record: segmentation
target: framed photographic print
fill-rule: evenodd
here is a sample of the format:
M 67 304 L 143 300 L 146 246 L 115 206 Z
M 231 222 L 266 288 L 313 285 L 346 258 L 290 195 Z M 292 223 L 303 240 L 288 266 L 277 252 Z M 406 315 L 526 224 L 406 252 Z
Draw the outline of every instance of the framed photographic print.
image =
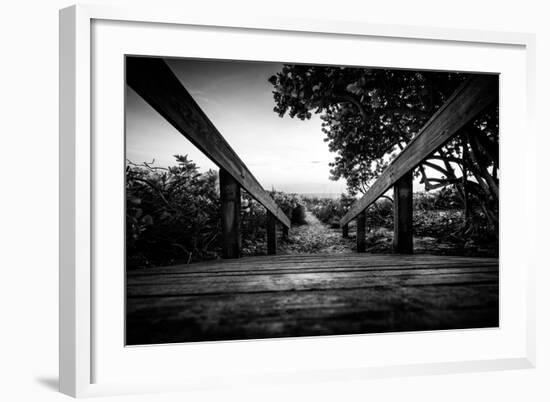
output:
M 530 367 L 534 365 L 533 247 L 524 236 L 536 213 L 527 196 L 533 184 L 535 134 L 531 129 L 534 39 L 531 35 L 312 21 L 223 17 L 159 12 L 148 8 L 122 9 L 79 5 L 60 11 L 61 254 L 60 273 L 60 391 L 75 396 L 220 387 L 239 381 L 274 383 Z

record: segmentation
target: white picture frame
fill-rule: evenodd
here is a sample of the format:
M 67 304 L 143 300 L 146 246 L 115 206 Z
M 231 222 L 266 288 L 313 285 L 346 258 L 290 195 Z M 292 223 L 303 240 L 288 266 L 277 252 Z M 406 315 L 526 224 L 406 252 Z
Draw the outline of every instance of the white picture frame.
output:
M 102 88 L 96 87 L 104 78 L 95 58 L 108 60 L 101 52 L 106 48 L 105 34 L 116 53 L 121 51 L 115 47 L 126 39 L 117 24 L 125 24 L 137 36 L 141 30 L 155 28 L 148 33 L 153 45 L 141 42 L 140 46 L 154 46 L 155 35 L 167 35 L 168 30 L 195 29 L 192 34 L 205 35 L 228 30 L 244 37 L 262 34 L 265 41 L 276 40 L 277 35 L 294 40 L 305 37 L 313 41 L 330 41 L 332 37 L 343 41 L 382 40 L 385 46 L 406 42 L 412 44 L 420 42 L 428 46 L 454 46 L 454 51 L 477 49 L 482 54 L 492 49 L 507 55 L 501 60 L 495 58 L 492 63 L 500 63 L 508 57 L 518 71 L 510 71 L 506 82 L 502 97 L 514 91 L 520 94 L 513 105 L 522 109 L 505 124 L 525 131 L 522 141 L 533 145 L 536 139 L 532 124 L 534 108 L 534 35 L 521 33 L 491 32 L 314 20 L 204 15 L 149 7 L 121 8 L 78 5 L 61 10 L 60 15 L 60 391 L 74 397 L 219 387 L 245 380 L 260 383 L 309 382 L 336 379 L 379 377 L 535 367 L 534 256 L 525 240 L 517 245 L 527 256 L 517 263 L 519 272 L 504 270 L 501 293 L 505 307 L 513 282 L 518 288 L 519 307 L 515 313 L 522 323 L 506 325 L 490 333 L 481 331 L 437 332 L 416 336 L 412 334 L 397 335 L 329 337 L 271 341 L 217 342 L 185 347 L 172 346 L 144 347 L 127 352 L 119 338 L 120 354 L 111 353 L 103 340 L 116 335 L 100 328 L 106 328 L 102 320 L 120 320 L 120 316 L 105 317 L 97 297 L 98 287 L 105 285 L 106 275 L 95 272 L 102 261 L 94 240 L 103 227 L 100 223 L 97 193 L 101 193 L 101 172 L 96 171 L 98 154 L 105 153 L 108 145 L 94 138 L 94 129 L 100 126 L 101 111 L 95 109 L 94 96 L 102 96 Z M 385 340 L 394 345 L 410 341 L 437 347 L 437 342 L 455 342 L 459 337 L 474 350 L 477 338 L 494 344 L 507 330 L 510 334 L 493 354 L 473 352 L 465 358 L 448 356 L 439 360 L 425 351 L 426 357 L 380 354 L 375 365 L 361 355 L 341 357 L 339 351 L 358 350 L 373 342 L 383 353 Z M 142 361 L 147 365 L 167 359 L 175 350 L 196 363 L 201 355 L 229 361 L 237 356 L 246 356 L 241 363 L 220 364 L 216 372 L 209 376 L 198 366 L 172 378 L 158 377 L 147 379 L 128 376 L 117 378 L 102 374 L 100 368 L 108 364 L 119 369 Z M 513 149 L 521 158 L 513 178 L 532 188 L 535 179 L 526 174 L 536 166 L 535 154 L 526 147 L 520 147 L 505 131 L 501 151 L 504 156 Z M 526 200 L 509 189 L 509 201 L 522 208 L 522 219 L 503 215 L 509 226 L 534 225 L 536 213 L 535 207 L 525 208 Z M 112 304 L 123 303 L 123 288 L 119 286 L 124 267 L 116 264 L 114 280 L 103 298 Z M 310 357 L 311 363 L 277 361 L 276 355 L 294 346 L 299 341 L 299 350 L 292 352 Z M 515 255 L 504 247 L 506 242 L 517 240 L 505 233 L 501 246 L 501 262 L 512 265 Z M 463 70 L 501 72 L 498 66 L 476 69 L 474 60 L 464 60 Z M 149 48 L 145 54 L 158 53 L 165 56 L 185 56 L 172 53 L 169 43 L 162 49 Z M 245 366 L 263 362 L 252 357 L 270 356 L 270 363 L 252 370 Z M 323 362 L 315 360 L 315 353 L 320 350 L 328 351 Z M 124 125 L 119 101 L 113 112 Z M 118 69 L 111 79 L 120 81 L 124 71 Z M 116 145 L 109 148 L 114 159 L 119 149 Z M 94 31 L 94 24 L 108 31 Z M 429 68 L 430 64 L 418 63 L 417 67 Z M 117 360 L 127 359 L 125 366 Z

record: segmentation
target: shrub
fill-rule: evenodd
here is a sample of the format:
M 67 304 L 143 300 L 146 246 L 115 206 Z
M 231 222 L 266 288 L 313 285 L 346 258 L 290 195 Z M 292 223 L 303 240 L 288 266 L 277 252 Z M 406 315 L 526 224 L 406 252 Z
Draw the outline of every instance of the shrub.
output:
M 198 167 L 185 156 L 176 155 L 176 166 L 165 168 L 145 163 L 138 165 L 128 161 L 126 171 L 126 243 L 127 265 L 129 269 L 190 262 L 219 258 L 220 254 L 221 223 L 218 173 L 212 170 L 205 173 L 199 172 Z M 243 255 L 265 254 L 266 242 L 266 209 L 242 190 L 241 209 L 241 231 Z M 295 194 L 272 191 L 271 195 L 287 216 L 292 217 L 292 224 L 305 223 L 305 212 L 301 198 Z
M 374 203 L 366 210 L 366 223 L 367 227 L 382 227 L 389 228 L 393 227 L 393 203 L 391 199 L 385 198 L 380 198 Z
M 244 256 L 265 254 L 267 238 L 266 226 L 267 212 L 265 208 L 247 193 L 243 191 L 241 203 L 241 229 L 242 253 Z M 305 223 L 305 210 L 302 199 L 298 195 L 286 193 L 278 191 L 270 191 L 269 193 L 281 209 L 291 220 L 292 224 L 297 225 Z M 302 212 L 295 212 L 303 209 Z
M 256 255 L 265 253 L 265 246 L 267 237 L 266 226 L 266 222 L 267 216 L 265 208 L 251 197 L 248 193 L 242 191 L 241 210 L 241 230 L 242 252 L 243 255 Z
M 463 206 L 462 201 L 458 192 L 454 187 L 444 187 L 440 191 L 432 192 L 415 193 L 413 200 L 414 208 L 420 210 L 444 210 L 459 209 Z
M 339 228 L 339 221 L 349 209 L 351 205 L 355 200 L 355 198 L 342 193 L 339 199 L 312 197 L 306 198 L 306 203 L 308 207 L 317 218 L 322 222 L 328 224 L 334 228 Z
M 269 192 L 272 197 L 282 210 L 291 220 L 292 224 L 300 225 L 306 223 L 305 218 L 305 207 L 303 199 L 299 195 L 291 193 L 286 193 L 279 191 L 275 191 L 273 190 Z
M 217 189 L 217 174 L 213 171 L 200 173 L 196 165 L 185 156 L 176 156 L 177 165 L 168 168 L 154 167 L 148 164 L 136 165 L 129 162 L 126 169 L 126 236 L 127 264 L 129 268 L 188 262 L 216 257 L 219 251 L 218 240 L 220 231 L 219 196 Z

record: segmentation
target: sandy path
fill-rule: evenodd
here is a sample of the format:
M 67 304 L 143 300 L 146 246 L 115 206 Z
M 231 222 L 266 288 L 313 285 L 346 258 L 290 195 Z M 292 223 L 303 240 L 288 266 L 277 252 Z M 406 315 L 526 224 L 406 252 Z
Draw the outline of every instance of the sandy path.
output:
M 306 225 L 294 226 L 290 229 L 288 241 L 282 241 L 279 246 L 278 253 L 284 254 L 321 253 L 348 253 L 352 251 L 353 241 L 342 238 L 340 229 L 332 229 L 318 220 L 312 212 L 306 211 Z

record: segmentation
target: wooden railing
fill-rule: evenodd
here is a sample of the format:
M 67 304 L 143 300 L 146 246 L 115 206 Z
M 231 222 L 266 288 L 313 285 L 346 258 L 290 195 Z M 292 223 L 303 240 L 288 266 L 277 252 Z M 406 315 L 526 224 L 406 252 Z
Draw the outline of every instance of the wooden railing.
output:
M 412 232 L 412 171 L 422 162 L 443 145 L 498 98 L 498 75 L 486 75 L 475 75 L 463 83 L 421 129 L 418 133 L 392 162 L 362 197 L 354 203 L 340 222 L 344 236 L 347 236 L 349 223 L 352 219 L 357 218 L 357 252 L 365 251 L 365 210 L 394 185 L 394 251 L 400 253 L 411 253 L 413 241 Z
M 235 258 L 240 257 L 241 242 L 240 237 L 240 188 L 244 189 L 268 211 L 267 231 L 268 241 L 268 254 L 275 254 L 277 245 L 277 223 L 283 224 L 283 233 L 287 233 L 290 223 L 289 219 L 272 198 L 264 189 L 232 148 L 197 104 L 163 59 L 146 57 L 127 57 L 126 58 L 126 81 L 129 86 L 220 168 L 220 190 L 222 221 L 222 253 L 224 258 Z

